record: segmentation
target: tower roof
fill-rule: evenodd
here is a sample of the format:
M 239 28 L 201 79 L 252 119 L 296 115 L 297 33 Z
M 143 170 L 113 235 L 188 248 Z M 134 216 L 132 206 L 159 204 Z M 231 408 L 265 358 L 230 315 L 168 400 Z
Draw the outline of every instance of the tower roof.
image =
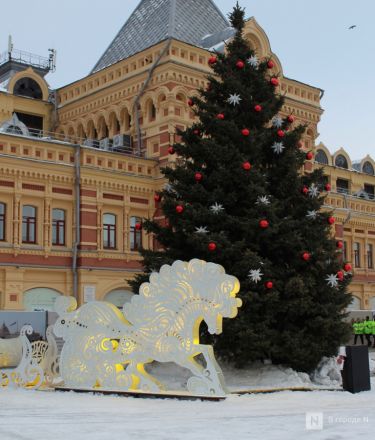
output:
M 229 27 L 229 23 L 212 0 L 141 0 L 141 1 L 92 70 L 93 73 L 131 56 L 160 42 L 171 38 L 204 48 L 202 38 L 223 31 Z

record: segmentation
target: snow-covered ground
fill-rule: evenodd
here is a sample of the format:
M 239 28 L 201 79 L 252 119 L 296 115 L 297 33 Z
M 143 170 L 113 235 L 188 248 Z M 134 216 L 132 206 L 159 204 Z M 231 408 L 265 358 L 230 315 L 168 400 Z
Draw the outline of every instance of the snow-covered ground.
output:
M 375 424 L 375 377 L 372 377 L 372 391 L 352 395 L 337 389 L 333 391 L 314 391 L 310 392 L 288 391 L 266 394 L 231 395 L 226 400 L 218 402 L 124 397 L 47 391 L 32 391 L 8 389 L 0 390 L 0 440 L 126 440 L 130 439 L 177 440 L 193 439 L 198 440 L 244 439 L 289 440 L 298 439 L 337 440 L 358 438 L 362 435 L 373 435 Z M 243 371 L 223 368 L 231 389 L 282 387 L 289 386 L 312 386 L 316 385 L 306 375 L 270 365 L 259 366 Z M 321 379 L 330 374 L 334 375 L 334 364 L 327 362 L 320 374 Z M 371 368 L 375 374 L 375 362 L 371 359 Z M 325 385 L 335 385 L 332 377 Z M 322 429 L 311 430 L 307 427 L 320 428 L 320 421 Z

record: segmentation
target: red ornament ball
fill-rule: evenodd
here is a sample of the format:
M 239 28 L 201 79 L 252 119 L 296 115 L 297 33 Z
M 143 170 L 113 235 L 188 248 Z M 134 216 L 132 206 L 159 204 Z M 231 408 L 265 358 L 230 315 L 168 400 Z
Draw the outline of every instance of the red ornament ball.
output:
M 135 229 L 138 230 L 138 231 L 142 229 L 142 224 L 138 222 L 138 223 L 135 224 Z
M 168 153 L 171 155 L 175 154 L 175 151 L 174 147 L 170 146 L 168 149 Z
M 295 120 L 294 116 L 293 115 L 289 115 L 287 119 L 289 123 L 293 123 Z
M 200 134 L 200 130 L 196 129 L 193 131 L 193 135 L 194 134 L 199 136 Z
M 242 167 L 245 171 L 249 171 L 251 168 L 251 166 L 250 162 L 246 161 L 248 162 L 244 162 L 242 165 Z
M 250 134 L 250 130 L 246 128 L 243 128 L 241 132 L 243 136 L 249 136 Z
M 161 195 L 159 194 L 155 194 L 154 197 L 155 202 L 160 202 L 161 200 Z
M 285 136 L 285 132 L 282 130 L 278 130 L 277 134 L 279 135 L 277 136 L 281 138 Z
M 273 86 L 277 87 L 279 85 L 279 81 L 276 77 L 272 77 L 270 81 Z
M 347 272 L 350 272 L 352 269 L 352 265 L 348 263 L 347 262 L 344 266 L 344 270 Z
M 180 214 L 184 211 L 184 207 L 181 205 L 177 205 L 175 209 L 178 214 Z
M 302 255 L 302 259 L 307 262 L 308 261 L 311 259 L 311 254 L 307 252 L 304 252 Z
M 331 191 L 331 185 L 327 183 L 325 186 L 325 190 L 327 191 Z
M 188 105 L 191 106 L 195 105 L 194 104 L 192 99 L 189 99 L 188 101 Z
M 272 281 L 268 281 L 265 283 L 265 287 L 268 289 L 272 289 L 273 287 L 273 283 Z
M 211 56 L 208 61 L 209 65 L 213 65 L 217 63 L 218 59 L 217 61 L 217 57 L 213 56 Z
M 217 115 L 217 119 L 222 120 L 226 119 L 225 118 L 225 115 L 222 113 L 220 113 Z
M 217 248 L 217 247 L 216 243 L 212 242 L 211 241 L 208 245 L 208 249 L 210 252 L 214 252 Z
M 343 249 L 344 245 L 343 241 L 337 241 L 336 246 L 338 249 Z
M 344 273 L 342 271 L 338 271 L 337 274 L 337 278 L 338 276 L 339 281 L 343 281 L 344 277 Z
M 261 221 L 260 219 L 259 226 L 263 229 L 267 229 L 269 227 L 269 223 L 268 220 L 264 219 L 262 219 Z
M 306 159 L 308 160 L 312 160 L 314 156 L 312 152 L 308 152 L 306 155 Z
M 243 61 L 239 60 L 238 62 L 237 60 L 236 67 L 239 69 L 243 69 L 245 65 Z
M 329 216 L 331 217 L 328 217 L 327 222 L 331 225 L 333 225 L 335 222 L 335 218 L 333 216 Z
M 195 179 L 195 181 L 199 182 L 201 181 L 203 177 L 201 173 L 197 172 L 196 172 L 194 177 Z
M 309 191 L 308 187 L 304 186 L 301 191 L 304 195 L 307 195 Z
M 271 60 L 269 60 L 267 64 L 267 66 L 270 70 L 271 69 L 274 67 L 274 62 Z
M 255 105 L 254 110 L 257 112 L 261 112 L 262 110 L 262 106 L 260 105 Z

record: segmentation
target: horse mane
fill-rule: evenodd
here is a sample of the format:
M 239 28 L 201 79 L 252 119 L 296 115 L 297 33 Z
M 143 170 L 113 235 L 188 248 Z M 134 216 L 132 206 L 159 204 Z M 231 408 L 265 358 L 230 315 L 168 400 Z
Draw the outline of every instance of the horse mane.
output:
M 123 312 L 127 320 L 141 332 L 153 337 L 166 332 L 176 322 L 176 315 L 182 307 L 192 299 L 199 300 L 207 300 L 217 303 L 225 295 L 230 296 L 237 279 L 227 274 L 222 266 L 212 263 L 208 263 L 202 260 L 194 259 L 189 262 L 177 261 L 170 265 L 162 266 L 159 273 L 151 273 L 150 281 L 142 284 L 138 295 L 133 296 L 131 302 L 124 305 Z

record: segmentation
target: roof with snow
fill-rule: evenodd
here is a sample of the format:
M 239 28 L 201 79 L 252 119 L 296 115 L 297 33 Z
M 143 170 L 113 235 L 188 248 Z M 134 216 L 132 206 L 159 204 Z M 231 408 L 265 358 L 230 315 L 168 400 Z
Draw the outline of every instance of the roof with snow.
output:
M 94 67 L 91 73 L 96 72 L 146 49 L 162 41 L 173 38 L 199 47 L 210 48 L 225 40 L 234 33 L 227 20 L 212 0 L 142 0 Z

